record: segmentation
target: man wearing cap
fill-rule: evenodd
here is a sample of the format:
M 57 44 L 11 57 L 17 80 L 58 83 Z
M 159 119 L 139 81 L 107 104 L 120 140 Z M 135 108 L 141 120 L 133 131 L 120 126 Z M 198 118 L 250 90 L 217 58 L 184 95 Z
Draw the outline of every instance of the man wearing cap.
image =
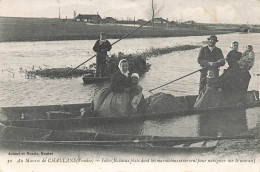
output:
M 100 39 L 96 41 L 95 46 L 94 44 L 93 50 L 97 53 L 96 62 L 96 77 L 104 77 L 106 72 L 106 63 L 107 51 L 110 51 L 112 47 L 109 41 L 107 40 L 106 39 L 106 34 L 102 32 L 100 34 Z
M 214 35 L 213 35 L 206 39 L 209 41 L 207 46 L 201 48 L 201 49 L 198 56 L 198 62 L 203 69 L 201 71 L 200 81 L 199 92 L 206 86 L 206 79 L 207 71 L 209 70 L 213 70 L 215 75 L 215 77 L 219 77 L 219 67 L 225 65 L 225 62 L 223 54 L 221 49 L 215 46 L 216 42 L 218 42 L 217 37 Z

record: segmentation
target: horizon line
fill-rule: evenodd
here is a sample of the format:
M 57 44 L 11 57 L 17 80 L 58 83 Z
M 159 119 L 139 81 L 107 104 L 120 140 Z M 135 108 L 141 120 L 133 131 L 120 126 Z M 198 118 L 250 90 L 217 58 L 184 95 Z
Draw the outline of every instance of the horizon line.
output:
M 69 20 L 74 20 L 74 18 L 60 18 L 56 17 L 58 18 L 48 17 L 26 17 L 22 16 L 16 17 L 18 16 L 0 16 L 0 17 L 7 18 L 21 18 L 36 19 L 55 19 L 64 20 L 62 19 Z M 186 20 L 188 21 L 183 21 L 179 23 L 190 21 L 193 21 L 198 24 L 219 24 L 234 25 L 260 25 L 260 24 L 244 23 L 211 23 L 197 22 L 193 20 Z M 116 20 L 119 21 L 135 21 L 133 20 Z M 161 18 L 165 19 L 162 17 L 158 17 L 156 18 Z M 137 19 L 140 20 L 146 20 L 144 19 Z M 171 22 L 170 20 L 169 22 Z

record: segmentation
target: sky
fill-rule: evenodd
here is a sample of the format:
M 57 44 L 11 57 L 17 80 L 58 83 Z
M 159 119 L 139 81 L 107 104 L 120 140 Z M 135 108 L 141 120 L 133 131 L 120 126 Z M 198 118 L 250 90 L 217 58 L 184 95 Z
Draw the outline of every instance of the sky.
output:
M 151 0 L 0 0 L 0 16 L 19 17 L 34 17 L 39 18 L 43 17 L 48 18 L 58 18 L 59 14 L 59 6 L 60 10 L 61 18 L 73 18 L 73 12 L 76 11 L 76 14 L 99 14 L 102 18 L 107 17 L 113 17 L 119 19 L 144 19 L 148 21 L 149 17 L 147 14 L 151 6 Z M 194 20 L 195 22 L 206 23 L 220 23 L 249 24 L 260 24 L 260 0 L 154 0 L 154 2 L 160 11 L 157 17 L 162 17 L 171 21 L 183 21 Z

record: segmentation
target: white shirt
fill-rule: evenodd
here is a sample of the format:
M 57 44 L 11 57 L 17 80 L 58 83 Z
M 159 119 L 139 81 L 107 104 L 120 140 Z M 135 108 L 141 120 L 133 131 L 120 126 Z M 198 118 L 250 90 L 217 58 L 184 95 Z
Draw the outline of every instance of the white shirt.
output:
M 213 49 L 214 51 L 215 46 L 213 47 L 208 46 L 208 47 L 212 53 Z

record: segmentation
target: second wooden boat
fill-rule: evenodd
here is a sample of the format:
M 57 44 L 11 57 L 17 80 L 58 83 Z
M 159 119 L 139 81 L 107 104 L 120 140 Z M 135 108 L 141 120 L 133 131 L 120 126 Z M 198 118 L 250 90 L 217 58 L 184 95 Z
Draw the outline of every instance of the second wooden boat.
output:
M 19 148 L 27 147 L 31 148 L 34 147 L 38 148 L 43 147 L 50 147 L 57 146 L 60 148 L 61 146 L 76 147 L 83 147 L 86 149 L 89 147 L 106 147 L 138 149 L 155 150 L 165 150 L 173 152 L 176 151 L 192 151 L 201 152 L 213 150 L 217 147 L 219 140 L 223 139 L 231 139 L 225 137 L 163 137 L 157 136 L 137 135 L 117 134 L 95 133 L 80 132 L 66 131 L 43 129 L 34 129 L 19 127 L 14 127 L 0 125 L 0 147 L 9 149 L 10 148 Z M 235 139 L 246 138 L 253 138 L 254 136 L 249 135 L 247 136 L 235 136 L 231 138 Z

